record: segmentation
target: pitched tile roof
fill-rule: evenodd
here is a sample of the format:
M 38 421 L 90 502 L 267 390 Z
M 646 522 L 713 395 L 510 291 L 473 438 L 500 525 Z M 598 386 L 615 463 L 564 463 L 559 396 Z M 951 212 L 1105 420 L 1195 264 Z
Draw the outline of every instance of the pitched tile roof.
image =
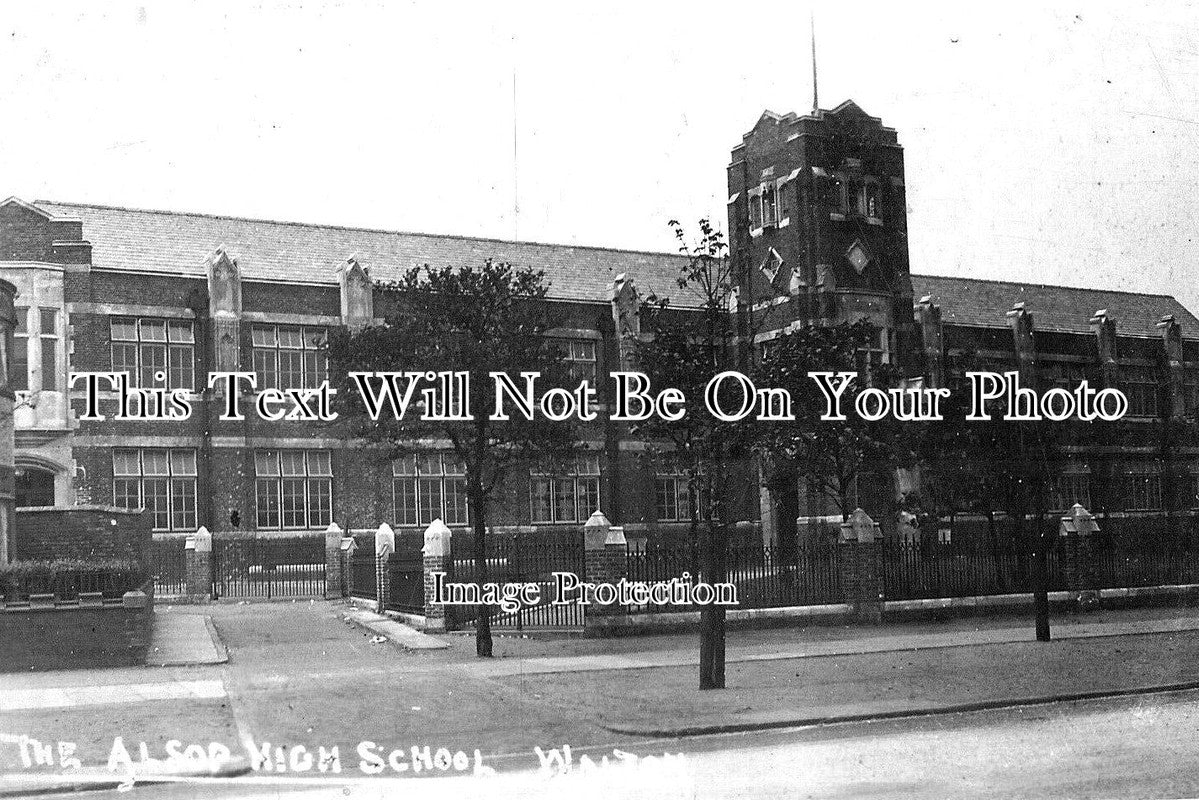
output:
M 608 302 L 608 285 L 619 273 L 629 273 L 642 293 L 677 294 L 676 278 L 682 263 L 680 255 L 603 248 L 496 240 L 445 235 L 434 235 L 248 219 L 244 218 L 44 201 L 35 204 L 50 214 L 83 219 L 83 237 L 92 243 L 92 260 L 95 268 L 205 276 L 204 258 L 222 244 L 237 259 L 244 279 L 335 285 L 337 267 L 354 254 L 380 282 L 395 279 L 409 268 L 427 263 L 435 266 L 477 263 L 488 257 L 546 271 L 550 297 Z
M 630 274 L 643 294 L 652 291 L 665 296 L 679 295 L 675 282 L 683 257 L 673 254 L 412 233 L 259 220 L 202 214 L 40 201 L 35 204 L 52 215 L 82 218 L 84 237 L 92 242 L 92 261 L 97 268 L 204 276 L 204 258 L 221 244 L 237 257 L 245 279 L 335 285 L 336 267 L 355 254 L 377 280 L 395 279 L 410 266 L 476 263 L 488 257 L 545 270 L 554 298 L 607 302 L 609 283 L 621 272 Z M 1199 320 L 1170 296 L 913 274 L 915 299 L 931 293 L 947 323 L 1000 326 L 1014 302 L 1025 301 L 1039 330 L 1089 333 L 1089 319 L 1096 310 L 1106 308 L 1124 335 L 1157 335 L 1155 324 L 1166 314 L 1174 314 L 1188 338 L 1199 337 Z
M 1199 338 L 1199 320 L 1172 296 L 1012 282 L 912 274 L 915 300 L 929 294 L 941 308 L 943 322 L 951 324 L 995 326 L 1004 324 L 1004 314 L 1017 302 L 1024 302 L 1038 330 L 1077 333 L 1089 333 L 1089 320 L 1096 310 L 1105 309 L 1116 323 L 1119 335 L 1154 336 L 1160 335 L 1154 325 L 1165 315 L 1172 314 L 1181 326 L 1184 338 Z

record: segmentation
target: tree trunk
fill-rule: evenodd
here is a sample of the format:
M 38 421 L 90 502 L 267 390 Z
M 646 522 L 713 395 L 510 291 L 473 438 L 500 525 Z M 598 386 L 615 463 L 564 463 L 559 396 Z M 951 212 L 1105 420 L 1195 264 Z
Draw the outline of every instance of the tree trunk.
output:
M 996 522 L 995 511 L 988 505 L 986 512 L 987 528 L 987 545 L 992 555 L 996 568 L 996 579 L 1000 593 L 1006 593 L 1011 577 L 1008 567 L 1009 559 L 1004 556 L 1012 552 L 1011 543 L 1006 543 L 1006 554 L 1004 544 L 1000 540 Z
M 1038 519 L 1037 524 L 1037 529 L 1034 535 L 1035 547 L 1033 570 L 1034 576 L 1034 608 L 1036 637 L 1037 641 L 1051 641 L 1049 615 L 1048 580 L 1048 543 L 1043 531 L 1043 519 Z
M 798 556 L 801 546 L 806 546 L 810 542 L 799 542 L 798 521 L 800 506 L 798 479 L 793 473 L 789 473 L 788 481 L 778 481 L 775 488 L 771 490 L 777 511 L 777 540 L 779 559 L 779 564 L 791 566 L 798 563 Z
M 1037 641 L 1051 641 L 1049 614 L 1049 549 L 1053 546 L 1054 538 L 1049 535 L 1046 529 L 1047 515 L 1046 507 L 1047 487 L 1043 478 L 1036 483 L 1037 494 L 1036 511 L 1034 521 L 1034 539 L 1037 555 L 1034 566 L 1034 608 L 1036 637 Z
M 700 572 L 699 547 L 699 513 L 696 497 L 692 497 L 691 501 L 693 509 L 689 526 L 689 538 L 688 542 L 689 548 L 690 567 L 692 575 L 698 576 Z
M 471 503 L 475 569 L 474 582 L 481 586 L 488 581 L 487 548 L 485 516 L 485 502 L 481 488 L 468 484 L 468 497 Z M 476 622 L 476 652 L 478 657 L 492 657 L 493 645 L 490 624 L 491 607 L 485 604 L 479 604 Z
M 726 641 L 725 610 L 723 606 L 710 605 L 700 608 L 700 667 L 699 686 L 701 690 L 725 688 L 725 667 Z M 725 582 L 727 573 L 727 545 L 724 526 L 721 522 L 709 523 L 704 549 L 704 562 L 702 575 L 696 577 L 710 584 Z

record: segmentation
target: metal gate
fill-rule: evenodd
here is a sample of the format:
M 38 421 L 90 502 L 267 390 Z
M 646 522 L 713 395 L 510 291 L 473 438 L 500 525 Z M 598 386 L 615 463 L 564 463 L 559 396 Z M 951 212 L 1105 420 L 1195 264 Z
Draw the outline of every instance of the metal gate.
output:
M 584 625 L 584 607 L 576 603 L 557 605 L 552 602 L 555 598 L 554 572 L 572 572 L 585 581 L 585 551 L 582 531 L 576 531 L 526 533 L 490 540 L 487 545 L 488 581 L 502 583 L 538 583 L 540 590 L 540 603 L 507 614 L 496 606 L 490 607 L 492 628 L 509 629 L 581 629 Z M 466 547 L 454 551 L 454 581 L 471 582 L 475 573 L 473 555 Z M 455 621 L 474 628 L 478 614 L 477 607 L 458 606 L 453 609 Z
M 414 553 L 391 553 L 386 567 L 389 572 L 388 597 L 385 603 L 386 609 L 415 614 L 424 614 L 424 581 L 423 558 L 420 552 Z
M 214 539 L 212 552 L 213 598 L 265 598 L 324 597 L 326 592 L 326 566 L 323 537 L 309 536 L 245 537 Z
M 175 536 L 168 538 L 156 539 L 152 540 L 149 552 L 149 565 L 154 578 L 156 598 L 176 597 L 187 594 L 185 536 Z

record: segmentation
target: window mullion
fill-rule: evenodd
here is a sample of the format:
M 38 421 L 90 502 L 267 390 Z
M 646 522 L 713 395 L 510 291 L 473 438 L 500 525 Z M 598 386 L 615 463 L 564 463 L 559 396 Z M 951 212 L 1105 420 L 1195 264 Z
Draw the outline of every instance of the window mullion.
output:
M 303 528 L 310 528 L 311 515 L 311 479 L 307 474 L 307 467 L 306 474 L 303 481 L 303 512 L 301 522 Z

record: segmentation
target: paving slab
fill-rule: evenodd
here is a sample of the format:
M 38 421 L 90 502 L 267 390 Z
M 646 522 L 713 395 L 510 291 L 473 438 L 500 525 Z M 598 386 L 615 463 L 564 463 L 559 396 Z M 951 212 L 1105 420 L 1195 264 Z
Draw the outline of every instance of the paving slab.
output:
M 534 682 L 526 675 L 493 676 L 489 679 L 509 688 L 531 687 L 538 701 L 591 720 L 613 733 L 649 737 L 669 737 L 948 713 L 1199 688 L 1199 631 L 1191 629 L 1172 632 L 1063 638 L 1045 643 L 1035 641 L 836 655 L 830 657 L 729 661 L 725 691 L 697 691 L 698 670 L 693 666 L 664 666 L 630 672 L 618 669 L 539 674 Z
M 406 650 L 420 651 L 425 650 L 444 650 L 450 647 L 449 643 L 441 639 L 428 635 L 394 619 L 365 609 L 351 608 L 345 611 L 345 618 L 357 625 L 385 638 Z
M 156 610 L 150 647 L 147 656 L 147 666 L 185 666 L 219 664 L 228 662 L 228 654 L 209 616 L 168 610 Z
M 728 664 L 923 650 L 1031 642 L 1036 638 L 1028 624 L 1024 626 L 934 633 L 926 632 L 816 641 L 797 647 L 784 647 L 765 652 L 740 652 L 730 649 L 726 658 Z M 698 647 L 665 651 L 482 660 L 463 663 L 462 668 L 473 673 L 492 677 L 516 675 L 673 667 L 698 665 Z M 1174 618 L 1085 623 L 1058 627 L 1053 634 L 1056 640 L 1067 640 L 1136 635 L 1165 634 L 1199 630 L 1199 616 L 1187 616 Z
M 189 681 L 175 681 L 90 685 L 44 688 L 0 689 L 0 711 L 6 711 L 77 707 L 81 706 L 114 705 L 162 700 L 182 700 L 222 698 L 226 696 L 225 688 L 221 680 L 193 680 Z

